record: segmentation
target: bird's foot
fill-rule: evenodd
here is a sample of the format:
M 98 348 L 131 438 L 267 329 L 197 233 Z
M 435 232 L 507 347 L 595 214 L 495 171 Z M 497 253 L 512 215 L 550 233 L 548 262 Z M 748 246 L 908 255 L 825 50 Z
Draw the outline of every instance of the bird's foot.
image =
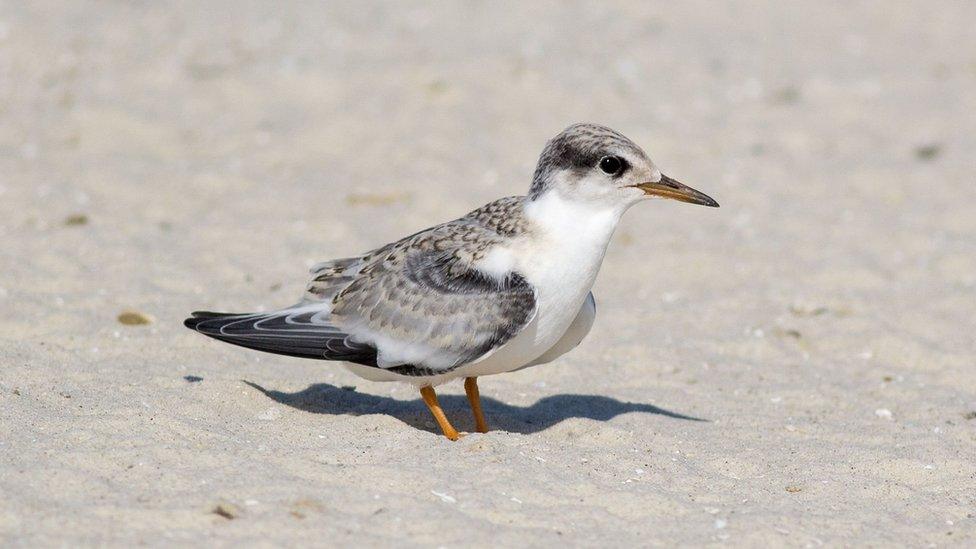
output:
M 439 404 L 436 394 L 432 386 L 427 386 L 420 389 L 421 396 L 441 429 L 445 437 L 452 441 L 457 441 L 462 435 L 451 425 Z

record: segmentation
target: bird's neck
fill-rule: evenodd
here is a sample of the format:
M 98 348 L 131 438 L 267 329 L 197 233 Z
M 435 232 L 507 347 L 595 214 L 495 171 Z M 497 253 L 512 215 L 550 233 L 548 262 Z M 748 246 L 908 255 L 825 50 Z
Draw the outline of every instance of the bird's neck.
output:
M 536 290 L 540 323 L 537 338 L 547 341 L 563 334 L 585 300 L 595 281 L 613 233 L 622 212 L 561 197 L 557 192 L 548 192 L 535 199 L 526 201 L 524 214 L 529 228 L 522 245 L 526 247 L 525 253 L 518 254 L 518 269 Z
M 563 196 L 558 191 L 552 190 L 534 199 L 527 200 L 524 210 L 525 217 L 538 232 L 545 238 L 599 251 L 602 256 L 625 209 L 623 206 L 575 200 Z

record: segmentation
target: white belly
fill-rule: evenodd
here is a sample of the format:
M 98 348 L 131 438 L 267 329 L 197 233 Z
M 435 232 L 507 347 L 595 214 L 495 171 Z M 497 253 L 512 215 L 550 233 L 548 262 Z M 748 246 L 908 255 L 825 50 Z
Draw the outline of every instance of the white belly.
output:
M 579 345 L 589 332 L 595 320 L 596 310 L 595 300 L 592 293 L 589 293 L 576 317 L 556 344 L 523 368 L 548 363 L 567 353 Z
M 531 240 L 513 255 L 521 259 L 515 267 L 536 290 L 537 312 L 531 323 L 510 341 L 483 359 L 457 370 L 468 376 L 495 374 L 515 370 L 536 362 L 558 344 L 581 311 L 594 283 L 619 216 L 618 212 L 576 211 L 566 205 L 549 203 L 544 214 L 547 218 L 539 222 L 544 233 Z
M 573 322 L 580 315 L 593 281 L 584 279 L 570 288 L 557 289 L 549 294 L 540 290 L 537 313 L 529 325 L 511 340 L 481 360 L 457 369 L 459 375 L 470 376 L 491 375 L 516 370 L 535 362 L 557 345 L 566 334 Z
M 547 363 L 554 360 L 578 346 L 590 330 L 595 319 L 595 300 L 590 293 L 575 318 L 557 342 L 540 356 L 532 360 L 524 358 L 536 352 L 528 348 L 515 353 L 515 345 L 508 349 L 508 358 L 499 357 L 494 360 L 487 359 L 460 367 L 438 376 L 426 376 L 418 377 L 401 375 L 379 368 L 346 363 L 347 368 L 360 377 L 372 381 L 402 381 L 421 386 L 426 385 L 437 385 L 461 377 L 474 377 L 507 372 Z M 520 366 L 511 366 L 514 364 L 523 364 Z

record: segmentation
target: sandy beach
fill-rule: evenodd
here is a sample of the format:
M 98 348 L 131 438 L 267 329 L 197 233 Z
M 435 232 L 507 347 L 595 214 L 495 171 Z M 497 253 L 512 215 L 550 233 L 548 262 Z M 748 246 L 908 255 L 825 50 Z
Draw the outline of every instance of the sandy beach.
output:
M 216 2 L 0 2 L 0 546 L 9 547 L 94 546 L 513 546 L 966 547 L 976 543 L 976 5 L 964 2 L 586 4 L 582 3 L 264 3 Z M 356 254 L 526 189 L 544 141 L 577 120 L 607 124 L 638 142 L 665 172 L 719 200 L 720 210 L 662 201 L 640 204 L 625 215 L 594 288 L 599 316 L 581 347 L 549 365 L 480 380 L 491 432 L 446 441 L 412 386 L 363 382 L 338 364 L 268 355 L 220 344 L 182 327 L 190 310 L 266 310 L 297 301 L 312 263 Z M 461 430 L 474 430 L 463 387 L 439 387 L 444 409 Z

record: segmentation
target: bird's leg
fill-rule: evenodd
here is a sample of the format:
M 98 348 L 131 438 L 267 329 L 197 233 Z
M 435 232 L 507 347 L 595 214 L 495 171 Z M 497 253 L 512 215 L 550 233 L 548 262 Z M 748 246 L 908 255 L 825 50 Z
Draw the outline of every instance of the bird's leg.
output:
M 481 433 L 487 433 L 488 429 L 487 424 L 482 411 L 480 400 L 480 396 L 476 377 L 469 377 L 465 379 L 464 387 L 474 416 L 476 424 L 476 430 Z
M 458 440 L 459 436 L 458 432 L 452 426 L 445 415 L 439 404 L 435 393 L 433 387 L 429 386 L 425 386 L 420 389 L 421 396 L 440 427 L 444 435 L 450 440 L 454 441 Z

